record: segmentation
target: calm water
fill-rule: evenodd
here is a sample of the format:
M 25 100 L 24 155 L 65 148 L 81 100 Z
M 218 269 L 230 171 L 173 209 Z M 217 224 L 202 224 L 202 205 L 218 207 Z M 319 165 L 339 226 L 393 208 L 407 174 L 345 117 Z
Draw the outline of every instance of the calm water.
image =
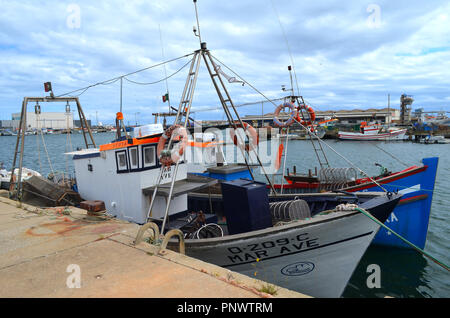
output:
M 449 220 L 450 192 L 450 144 L 445 145 L 425 145 L 406 142 L 376 142 L 326 141 L 329 145 L 348 158 L 354 164 L 371 175 L 377 174 L 380 170 L 373 164 L 380 163 L 391 171 L 397 171 L 403 169 L 407 165 L 419 164 L 422 158 L 436 156 L 440 159 L 428 233 L 428 237 L 425 250 L 432 255 L 446 264 L 450 263 L 449 247 L 450 243 L 450 224 Z M 401 297 L 450 297 L 450 276 L 448 272 L 415 251 L 384 247 L 375 247 L 371 246 L 364 255 L 344 293 L 344 297 L 382 297 L 386 296 Z M 63 153 L 72 150 L 67 146 L 68 140 L 66 135 L 45 135 L 45 141 L 52 165 L 53 170 L 74 172 L 72 163 Z M 317 161 L 309 141 L 290 141 L 286 167 L 297 166 L 297 171 L 305 171 L 313 167 Z M 37 151 L 37 136 L 26 136 L 24 166 L 47 174 L 51 171 L 46 154 L 40 139 L 39 146 L 40 152 Z M 9 169 L 12 163 L 16 137 L 0 137 L 0 160 Z M 378 264 L 381 269 L 381 289 L 369 289 L 366 285 L 366 280 L 369 274 L 365 271 L 370 264 Z M 348 167 L 348 163 L 332 152 L 325 148 L 329 160 L 333 167 Z M 113 139 L 114 134 L 104 133 L 94 135 L 97 145 L 109 142 Z M 72 148 L 84 147 L 84 141 L 81 134 L 71 135 Z M 378 149 L 381 148 L 395 156 L 398 161 Z

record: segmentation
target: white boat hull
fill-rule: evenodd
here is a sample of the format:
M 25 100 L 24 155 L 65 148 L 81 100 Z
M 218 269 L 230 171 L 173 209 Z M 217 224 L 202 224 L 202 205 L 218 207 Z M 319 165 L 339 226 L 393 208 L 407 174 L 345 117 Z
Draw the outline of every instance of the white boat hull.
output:
M 407 131 L 406 129 L 400 129 L 402 130 L 398 130 L 384 133 L 371 134 L 367 134 L 347 132 L 338 132 L 338 138 L 344 140 L 367 140 L 371 141 L 376 140 L 403 140 Z
M 194 241 L 190 240 L 186 241 L 186 254 L 191 256 L 267 282 L 306 294 L 310 296 L 332 298 L 341 296 L 348 282 L 360 259 L 373 239 L 378 230 L 379 226 L 358 212 L 344 212 L 315 218 L 308 221 L 300 221 L 294 224 L 253 232 L 251 236 L 242 235 L 235 235 L 217 239 L 201 240 Z

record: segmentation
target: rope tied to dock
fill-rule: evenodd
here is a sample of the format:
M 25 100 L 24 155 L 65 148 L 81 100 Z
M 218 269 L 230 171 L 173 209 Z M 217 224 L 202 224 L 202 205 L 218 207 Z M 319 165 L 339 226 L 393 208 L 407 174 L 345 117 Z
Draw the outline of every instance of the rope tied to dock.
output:
M 417 251 L 434 262 L 448 271 L 450 271 L 450 270 L 449 266 L 440 261 L 417 246 L 407 240 L 384 224 L 378 220 L 367 211 L 366 210 L 356 206 L 355 210 L 363 214 L 379 225 L 393 234 L 404 242 L 412 247 Z

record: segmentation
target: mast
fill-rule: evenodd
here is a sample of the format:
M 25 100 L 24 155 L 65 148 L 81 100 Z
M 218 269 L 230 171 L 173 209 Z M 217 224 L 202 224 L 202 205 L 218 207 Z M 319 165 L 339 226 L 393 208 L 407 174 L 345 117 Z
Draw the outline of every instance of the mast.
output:
M 199 71 L 199 67 L 202 59 L 204 61 L 230 126 L 236 130 L 241 127 L 246 130 L 244 123 L 238 113 L 221 76 L 219 69 L 215 64 L 209 50 L 207 48 L 207 43 L 201 41 L 200 29 L 198 17 L 197 4 L 197 0 L 193 0 L 196 12 L 197 26 L 197 30 L 194 26 L 194 34 L 199 38 L 200 44 L 200 49 L 195 52 L 186 81 L 184 89 L 179 106 L 177 111 L 176 118 L 173 125 L 181 125 L 181 118 L 185 117 L 184 126 L 186 130 L 188 122 Z M 168 218 L 173 191 L 180 162 L 178 160 L 174 167 L 172 175 L 167 203 L 161 230 L 161 234 L 164 234 L 165 226 Z M 162 178 L 164 171 L 172 170 L 172 166 L 162 166 L 160 172 L 157 183 L 153 191 L 152 197 L 147 215 L 147 221 L 151 216 L 152 210 Z M 250 151 L 253 151 L 262 170 L 275 196 L 276 192 L 262 164 L 256 149 L 249 147 L 248 154 L 250 158 Z M 246 150 L 238 146 L 243 156 L 244 160 L 253 180 L 255 179 L 251 170 L 246 154 Z M 173 143 L 173 135 L 168 141 L 168 150 Z M 236 136 L 239 140 L 241 145 L 245 145 L 238 133 Z

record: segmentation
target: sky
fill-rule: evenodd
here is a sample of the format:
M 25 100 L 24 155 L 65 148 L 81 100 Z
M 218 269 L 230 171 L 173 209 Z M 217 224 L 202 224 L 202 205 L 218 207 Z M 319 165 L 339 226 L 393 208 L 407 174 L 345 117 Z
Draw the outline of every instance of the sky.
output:
M 227 1 L 197 0 L 202 39 L 227 75 L 237 77 L 229 69 L 250 84 L 226 83 L 235 105 L 283 97 L 282 85 L 291 86 L 287 65 L 293 65 L 294 89 L 317 111 L 387 107 L 389 93 L 392 108 L 399 108 L 401 94 L 405 93 L 414 97 L 413 109 L 421 107 L 429 111 L 450 110 L 450 2 L 434 0 L 426 1 L 345 1 L 231 0 Z M 19 112 L 24 96 L 45 96 L 43 82 L 51 81 L 55 95 L 60 95 L 192 53 L 199 48 L 199 40 L 192 31 L 196 22 L 194 5 L 191 0 L 123 0 L 70 1 L 0 0 L 0 119 L 11 119 L 11 113 Z M 154 122 L 152 113 L 168 111 L 168 103 L 163 103 L 162 97 L 169 88 L 171 106 L 178 107 L 188 71 L 186 67 L 175 73 L 190 61 L 190 56 L 127 77 L 122 83 L 122 105 L 126 122 L 142 124 Z M 77 92 L 88 119 L 112 124 L 120 107 L 120 80 Z M 206 69 L 202 63 L 192 106 L 194 120 L 225 119 L 215 91 Z M 269 102 L 240 108 L 241 115 L 274 112 L 275 105 Z M 65 111 L 64 105 L 42 104 L 42 111 Z M 140 85 L 130 82 L 151 83 L 165 78 L 167 73 L 170 79 L 151 85 Z M 29 105 L 28 111 L 34 111 L 33 105 Z

